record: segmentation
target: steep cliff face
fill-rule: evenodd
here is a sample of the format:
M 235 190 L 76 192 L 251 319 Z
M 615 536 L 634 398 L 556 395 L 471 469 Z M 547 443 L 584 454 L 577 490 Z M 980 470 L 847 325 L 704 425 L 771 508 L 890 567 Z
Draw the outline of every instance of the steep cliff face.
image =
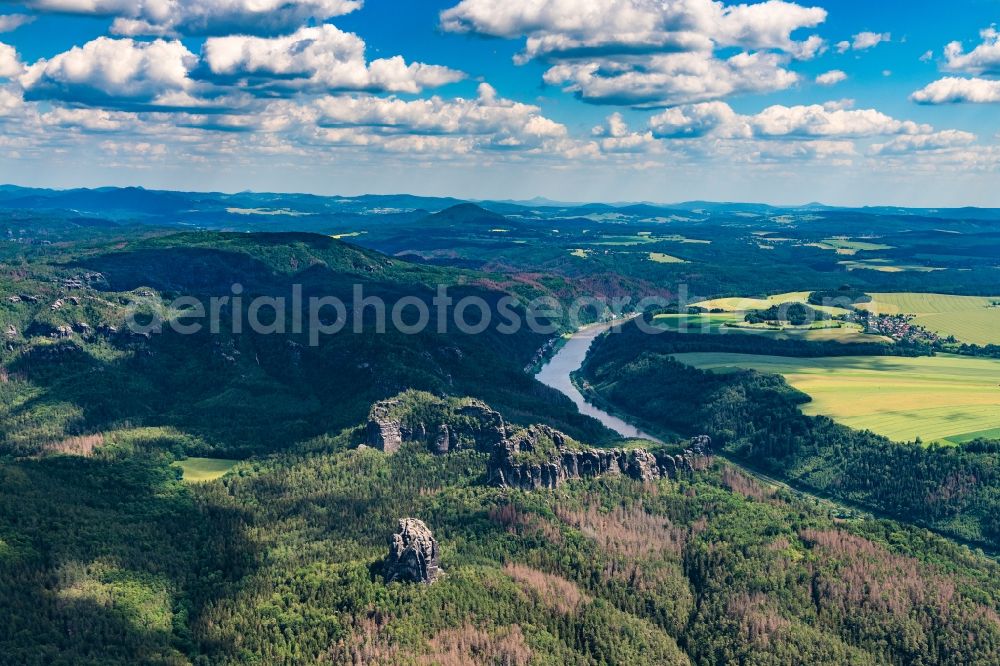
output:
M 491 484 L 528 490 L 554 488 L 571 479 L 609 475 L 622 475 L 643 482 L 685 475 L 706 464 L 712 454 L 710 437 L 700 436 L 691 441 L 690 447 L 678 454 L 636 448 L 624 449 L 606 449 L 587 447 L 551 427 L 540 425 L 518 428 L 506 424 L 500 414 L 478 400 L 470 399 L 439 398 L 425 393 L 409 392 L 372 406 L 367 429 L 368 445 L 391 454 L 405 444 L 415 443 L 437 454 L 471 448 L 490 454 L 486 478 Z
M 601 449 L 584 447 L 546 426 L 532 426 L 517 433 L 495 449 L 489 462 L 488 477 L 490 483 L 527 490 L 543 488 L 556 488 L 562 483 L 571 479 L 609 475 L 623 475 L 639 481 L 653 481 L 663 478 L 676 478 L 704 464 L 711 455 L 710 438 L 701 437 L 692 442 L 692 447 L 677 455 L 669 455 L 664 452 L 652 452 L 642 448 L 628 449 Z
M 409 391 L 389 400 L 376 403 L 370 411 L 367 427 L 367 444 L 387 453 L 395 453 L 403 444 L 414 443 L 425 446 L 431 451 L 441 454 L 470 447 L 488 453 L 506 438 L 508 428 L 500 414 L 481 401 L 473 399 L 440 398 L 428 393 Z
M 398 404 L 391 400 L 374 404 L 370 412 L 367 427 L 367 441 L 368 445 L 389 454 L 394 453 L 403 445 L 402 422 L 392 414 L 392 408 Z

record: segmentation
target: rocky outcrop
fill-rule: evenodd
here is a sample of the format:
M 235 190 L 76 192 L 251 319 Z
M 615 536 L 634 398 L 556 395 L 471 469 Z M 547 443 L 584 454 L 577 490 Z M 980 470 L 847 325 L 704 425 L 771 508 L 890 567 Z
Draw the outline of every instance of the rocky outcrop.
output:
M 507 428 L 501 415 L 481 401 L 470 399 L 439 398 L 430 394 L 410 391 L 394 398 L 374 404 L 369 414 L 366 439 L 369 446 L 388 453 L 396 453 L 404 444 L 413 443 L 426 447 L 434 453 L 444 454 L 455 450 L 473 448 L 488 453 L 506 438 Z
M 507 424 L 499 413 L 478 400 L 441 398 L 425 393 L 411 391 L 373 405 L 369 415 L 366 436 L 367 445 L 390 454 L 397 452 L 403 445 L 416 444 L 438 455 L 469 448 L 490 454 L 487 472 L 488 483 L 527 490 L 556 488 L 567 480 L 608 475 L 621 475 L 643 482 L 688 475 L 712 457 L 711 440 L 706 436 L 697 437 L 682 452 L 652 451 L 640 448 L 608 449 L 586 447 L 553 428 L 543 425 L 515 428 Z
M 398 403 L 391 401 L 386 401 L 373 406 L 369 416 L 367 427 L 367 441 L 369 446 L 390 454 L 399 450 L 403 442 L 401 427 L 401 421 L 392 415 L 392 408 Z
M 609 475 L 622 475 L 641 482 L 655 481 L 662 478 L 674 478 L 691 473 L 712 455 L 708 437 L 697 438 L 697 450 L 690 448 L 677 455 L 643 449 L 603 449 L 582 447 L 559 432 L 545 426 L 531 426 L 496 448 L 489 462 L 488 479 L 491 484 L 525 490 L 553 489 L 568 480 Z
M 430 530 L 422 521 L 412 518 L 399 519 L 399 531 L 389 539 L 389 552 L 384 562 L 383 571 L 386 582 L 433 583 L 440 575 L 438 545 Z

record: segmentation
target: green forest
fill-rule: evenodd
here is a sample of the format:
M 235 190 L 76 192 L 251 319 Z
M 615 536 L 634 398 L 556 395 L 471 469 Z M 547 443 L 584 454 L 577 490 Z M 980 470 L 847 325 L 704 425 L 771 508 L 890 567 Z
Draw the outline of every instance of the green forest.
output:
M 553 491 L 529 493 L 484 485 L 485 455 L 471 450 L 437 456 L 410 445 L 393 456 L 355 446 L 350 431 L 295 446 L 284 455 L 243 463 L 221 481 L 187 486 L 154 446 L 104 447 L 93 458 L 56 457 L 5 464 L 0 475 L 0 626 L 3 663 L 108 664 L 112 663 L 561 664 L 677 663 L 945 664 L 994 663 L 1000 656 L 997 565 L 924 530 L 885 520 L 844 517 L 823 504 L 769 488 L 720 460 L 692 478 L 643 484 L 619 477 L 577 481 Z M 444 578 L 432 585 L 385 583 L 380 570 L 388 538 L 400 516 L 418 516 L 432 528 L 441 545 Z

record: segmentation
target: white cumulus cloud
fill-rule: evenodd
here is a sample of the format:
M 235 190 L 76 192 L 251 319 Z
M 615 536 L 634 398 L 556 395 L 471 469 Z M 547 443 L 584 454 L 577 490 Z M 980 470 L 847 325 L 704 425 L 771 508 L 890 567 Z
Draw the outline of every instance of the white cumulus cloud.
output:
M 970 52 L 965 52 L 961 42 L 954 41 L 945 46 L 944 53 L 944 69 L 953 72 L 959 72 L 979 75 L 1000 73 L 1000 35 L 994 25 L 981 31 L 982 43 L 978 45 Z
M 931 132 L 932 128 L 928 125 L 898 120 L 874 109 L 847 109 L 817 105 L 805 105 L 791 106 L 775 105 L 765 109 L 750 119 L 758 136 L 770 136 L 861 137 L 896 134 L 914 134 Z
M 928 134 L 934 130 L 930 125 L 898 120 L 874 109 L 850 109 L 839 103 L 824 105 L 771 106 L 754 115 L 740 115 L 723 102 L 712 102 L 669 109 L 651 118 L 650 125 L 655 135 L 664 138 L 681 138 L 698 137 L 779 139 L 786 138 L 854 138 L 906 134 Z
M 841 70 L 832 70 L 817 76 L 815 80 L 817 84 L 828 86 L 834 85 L 848 79 L 847 74 Z
M 330 129 L 365 128 L 374 134 L 385 137 L 406 134 L 431 137 L 451 135 L 468 137 L 478 144 L 509 148 L 536 145 L 546 140 L 564 138 L 567 134 L 567 127 L 543 116 L 539 107 L 500 98 L 492 87 L 485 83 L 480 85 L 476 99 L 455 98 L 446 100 L 436 96 L 428 99 L 408 100 L 370 96 L 329 96 L 316 101 L 319 125 Z
M 837 43 L 836 48 L 839 53 L 844 53 L 850 50 L 866 50 L 874 47 L 881 43 L 887 42 L 891 42 L 891 33 L 879 33 L 866 31 L 855 34 L 850 41 L 846 40 Z
M 593 128 L 592 135 L 597 138 L 602 153 L 609 154 L 620 154 L 657 152 L 662 149 L 662 145 L 658 142 L 651 131 L 639 132 L 632 132 L 621 113 L 616 112 L 607 117 L 604 124 Z
M 729 6 L 713 0 L 507 0 L 465 0 L 440 14 L 443 30 L 512 39 L 525 38 L 525 48 L 515 59 L 520 63 L 536 59 L 551 65 L 544 75 L 546 83 L 562 86 L 589 102 L 643 105 L 667 105 L 717 98 L 745 92 L 764 92 L 788 88 L 799 78 L 785 67 L 790 60 L 812 58 L 824 49 L 824 41 L 817 34 L 793 40 L 792 33 L 820 25 L 827 17 L 826 10 L 778 0 Z M 720 49 L 730 49 L 723 57 L 715 55 Z M 732 55 L 733 48 L 743 51 Z
M 8 79 L 16 77 L 23 71 L 23 66 L 14 47 L 4 43 L 0 42 L 0 79 Z
M 976 135 L 968 132 L 957 130 L 946 130 L 927 134 L 907 135 L 898 136 L 886 143 L 873 145 L 871 151 L 875 155 L 898 155 L 921 151 L 942 150 L 968 146 L 976 140 Z
M 925 104 L 973 103 L 995 103 L 1000 102 L 1000 81 L 977 78 L 945 77 L 929 84 L 911 95 L 911 100 L 918 103 Z
M 354 11 L 361 7 L 363 0 L 27 0 L 22 4 L 37 12 L 66 13 L 115 17 L 111 32 L 126 36 L 149 35 L 171 35 L 280 34 L 293 31 L 310 20 L 322 21 Z
M 509 38 L 528 37 L 524 58 L 578 54 L 589 51 L 604 54 L 703 49 L 711 48 L 712 43 L 751 49 L 774 48 L 792 51 L 799 48 L 790 35 L 798 29 L 815 27 L 826 19 L 826 11 L 817 7 L 808 8 L 779 0 L 730 6 L 711 0 L 511 0 L 502 3 L 488 0 L 464 0 L 456 6 L 441 13 L 441 20 L 444 30 Z
M 231 36 L 207 39 L 204 48 L 204 58 L 212 74 L 246 78 L 265 88 L 311 88 L 337 90 L 362 90 L 416 93 L 427 87 L 435 87 L 460 80 L 465 77 L 462 73 L 446 67 L 416 63 L 407 63 L 399 56 L 366 62 L 364 41 L 355 34 L 344 32 L 332 25 L 302 28 L 287 36 L 272 38 L 244 36 Z
M 617 63 L 614 68 L 601 61 L 566 62 L 551 67 L 544 75 L 544 80 L 551 85 L 562 85 L 566 91 L 575 93 L 585 101 L 643 106 L 667 106 L 722 98 L 733 94 L 771 92 L 788 88 L 799 80 L 798 75 L 784 67 L 785 61 L 781 55 L 766 52 L 740 53 L 723 60 L 704 53 L 694 52 L 652 56 L 641 64 Z
M 650 125 L 656 138 L 699 138 L 710 134 L 723 138 L 751 138 L 752 129 L 746 116 L 740 116 L 725 102 L 709 102 L 668 109 L 650 119 Z
M 131 39 L 115 39 L 100 37 L 80 47 L 74 47 L 49 59 L 42 59 L 27 68 L 20 81 L 28 97 L 34 99 L 53 99 L 88 105 L 148 104 L 170 106 L 186 97 L 193 84 L 187 75 L 196 65 L 198 59 L 179 41 L 136 42 Z
M 826 20 L 827 11 L 818 7 L 804 7 L 797 4 L 775 0 L 764 2 L 723 7 L 718 3 L 712 3 L 713 9 L 720 14 L 710 35 L 721 46 L 734 46 L 751 49 L 779 49 L 806 58 L 814 56 L 823 43 L 817 35 L 810 36 L 805 42 L 796 42 L 791 37 L 791 33 L 799 29 L 814 28 Z

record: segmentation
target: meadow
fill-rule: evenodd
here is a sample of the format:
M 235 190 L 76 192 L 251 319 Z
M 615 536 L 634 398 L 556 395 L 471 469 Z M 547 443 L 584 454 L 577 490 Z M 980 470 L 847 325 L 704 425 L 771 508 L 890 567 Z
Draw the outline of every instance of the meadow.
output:
M 944 336 L 954 335 L 959 341 L 977 344 L 1000 344 L 1000 308 L 993 304 L 1000 302 L 1000 297 L 959 296 L 942 294 L 905 292 L 907 293 L 872 293 L 873 302 L 858 306 L 882 314 L 905 314 L 916 315 L 913 323 Z
M 704 369 L 720 372 L 750 369 L 783 375 L 792 386 L 810 396 L 813 401 L 803 406 L 803 412 L 809 415 L 824 415 L 852 428 L 872 431 L 898 441 L 959 442 L 1000 429 L 1000 360 L 941 355 L 933 357 L 904 358 L 898 357 L 846 357 L 804 358 L 722 353 L 685 353 L 674 356 L 683 363 Z
M 183 471 L 183 480 L 188 483 L 199 483 L 216 480 L 222 477 L 237 465 L 240 461 L 224 459 L 192 457 L 172 463 Z
M 672 264 L 683 263 L 687 263 L 687 261 L 683 259 L 670 255 L 662 253 L 652 252 L 654 253 L 649 253 L 649 260 L 658 263 Z

